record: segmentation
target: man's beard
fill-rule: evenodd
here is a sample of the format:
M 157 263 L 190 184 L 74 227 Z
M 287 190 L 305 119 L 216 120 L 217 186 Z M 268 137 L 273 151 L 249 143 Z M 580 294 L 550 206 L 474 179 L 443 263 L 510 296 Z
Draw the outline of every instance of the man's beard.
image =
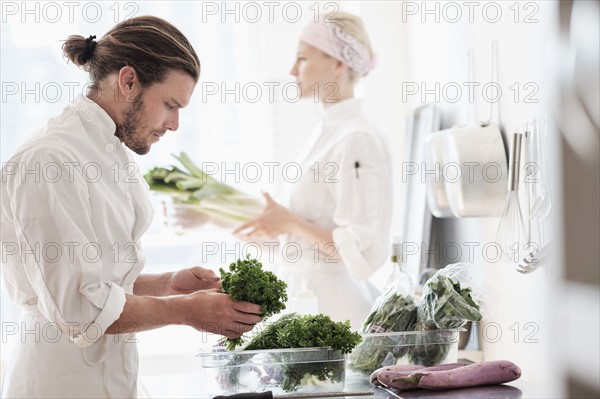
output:
M 148 142 L 148 138 L 155 133 L 162 134 L 165 130 L 155 130 L 146 135 L 144 134 L 145 126 L 141 120 L 141 115 L 144 105 L 142 97 L 144 92 L 140 91 L 133 100 L 129 108 L 124 112 L 122 124 L 116 124 L 115 136 L 119 138 L 129 149 L 140 155 L 144 155 L 148 153 L 151 146 Z

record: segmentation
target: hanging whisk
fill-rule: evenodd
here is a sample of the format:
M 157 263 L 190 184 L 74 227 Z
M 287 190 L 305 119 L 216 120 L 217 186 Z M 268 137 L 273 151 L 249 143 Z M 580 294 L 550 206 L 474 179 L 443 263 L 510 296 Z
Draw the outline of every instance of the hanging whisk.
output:
M 508 177 L 508 192 L 506 204 L 497 232 L 497 241 L 500 246 L 505 259 L 517 263 L 523 257 L 520 257 L 521 245 L 526 236 L 526 228 L 520 207 L 518 191 L 519 183 L 519 175 L 521 152 L 521 147 L 523 135 L 520 133 L 514 133 L 512 141 Z

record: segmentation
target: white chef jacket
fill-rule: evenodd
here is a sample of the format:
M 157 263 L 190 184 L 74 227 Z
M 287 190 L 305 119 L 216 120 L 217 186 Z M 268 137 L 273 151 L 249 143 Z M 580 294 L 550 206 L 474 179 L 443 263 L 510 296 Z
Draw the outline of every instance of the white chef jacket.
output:
M 318 300 L 318 311 L 327 314 L 337 321 L 350 320 L 352 328 L 358 329 L 371 308 L 378 293 L 366 280 L 387 258 L 392 210 L 392 174 L 391 157 L 385 136 L 364 116 L 359 99 L 348 99 L 329 107 L 325 112 L 322 124 L 313 135 L 301 157 L 302 177 L 292 186 L 289 208 L 292 212 L 321 227 L 332 230 L 333 240 L 343 260 L 329 259 L 317 250 L 317 246 L 298 237 L 290 236 L 282 248 L 283 260 L 277 265 L 279 273 L 288 284 L 288 297 L 293 298 L 305 280 L 307 289 L 313 292 Z
M 1 216 L 1 234 L 3 248 L 2 275 L 9 295 L 24 311 L 18 327 L 19 341 L 8 363 L 3 385 L 3 397 L 95 397 L 136 397 L 138 357 L 134 334 L 104 335 L 105 331 L 122 314 L 126 294 L 132 294 L 134 282 L 143 268 L 145 259 L 140 249 L 140 237 L 152 221 L 153 211 L 148 196 L 148 187 L 125 147 L 114 134 L 115 124 L 106 112 L 94 102 L 81 95 L 58 116 L 53 118 L 2 167 Z

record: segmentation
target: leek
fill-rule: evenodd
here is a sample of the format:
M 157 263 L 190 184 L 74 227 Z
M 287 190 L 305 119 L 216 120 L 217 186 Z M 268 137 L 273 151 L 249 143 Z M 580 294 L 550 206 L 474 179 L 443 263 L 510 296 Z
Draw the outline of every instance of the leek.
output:
M 264 210 L 264 204 L 261 199 L 250 195 L 219 181 L 206 173 L 191 160 L 184 152 L 179 155 L 173 155 L 182 165 L 184 169 L 173 166 L 168 168 L 160 167 L 154 167 L 143 176 L 152 191 L 170 196 L 174 203 L 191 205 L 190 209 L 204 214 L 214 219 L 231 223 L 240 224 L 247 222 L 257 217 Z

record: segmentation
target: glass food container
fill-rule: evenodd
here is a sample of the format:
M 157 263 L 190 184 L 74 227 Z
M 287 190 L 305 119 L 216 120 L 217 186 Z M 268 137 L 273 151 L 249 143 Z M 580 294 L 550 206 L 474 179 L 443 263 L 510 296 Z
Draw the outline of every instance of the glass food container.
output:
M 222 347 L 199 352 L 197 356 L 200 360 L 207 393 L 211 395 L 234 394 L 234 393 L 272 391 L 274 395 L 295 392 L 330 392 L 343 390 L 345 381 L 346 356 L 339 351 L 328 348 L 304 348 L 265 350 L 241 351 L 228 351 Z

